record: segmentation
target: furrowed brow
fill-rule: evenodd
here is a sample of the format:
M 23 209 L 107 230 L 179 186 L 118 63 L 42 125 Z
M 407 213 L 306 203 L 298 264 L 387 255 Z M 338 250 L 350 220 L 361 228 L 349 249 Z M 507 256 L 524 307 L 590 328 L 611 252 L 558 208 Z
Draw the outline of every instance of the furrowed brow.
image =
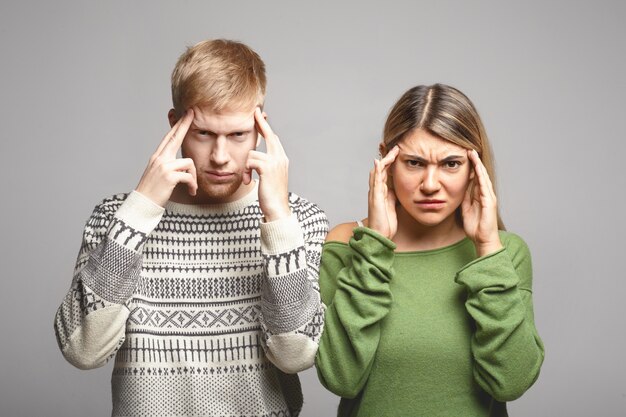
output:
M 417 162 L 427 163 L 428 161 L 424 158 L 420 156 L 411 154 L 403 153 L 403 155 L 402 156 L 407 159 L 414 160 L 419 161 Z
M 463 159 L 463 156 L 461 155 L 450 155 L 440 161 L 441 162 L 443 163 L 452 161 L 456 160 Z

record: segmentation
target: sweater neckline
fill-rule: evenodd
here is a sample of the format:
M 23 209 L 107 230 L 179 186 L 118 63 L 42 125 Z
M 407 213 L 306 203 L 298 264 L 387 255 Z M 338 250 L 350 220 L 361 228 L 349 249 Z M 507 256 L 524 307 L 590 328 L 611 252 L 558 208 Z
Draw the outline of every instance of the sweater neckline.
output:
M 395 256 L 427 256 L 439 254 L 445 252 L 456 249 L 468 243 L 471 243 L 471 240 L 466 236 L 460 240 L 451 244 L 437 248 L 425 250 L 395 252 Z
M 255 184 L 254 188 L 240 199 L 228 203 L 208 204 L 187 204 L 174 202 L 170 200 L 166 203 L 165 208 L 166 212 L 176 213 L 176 214 L 199 215 L 221 214 L 238 211 L 250 205 L 258 200 L 258 181 L 254 180 Z

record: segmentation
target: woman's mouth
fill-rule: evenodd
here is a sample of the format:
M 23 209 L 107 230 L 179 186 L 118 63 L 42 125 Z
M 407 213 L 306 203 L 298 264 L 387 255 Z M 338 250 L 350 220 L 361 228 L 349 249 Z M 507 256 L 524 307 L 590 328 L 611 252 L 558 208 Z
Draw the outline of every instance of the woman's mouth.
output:
M 416 201 L 416 203 L 420 208 L 424 209 L 433 210 L 437 210 L 442 208 L 446 205 L 444 200 L 430 199 L 424 199 L 422 200 Z

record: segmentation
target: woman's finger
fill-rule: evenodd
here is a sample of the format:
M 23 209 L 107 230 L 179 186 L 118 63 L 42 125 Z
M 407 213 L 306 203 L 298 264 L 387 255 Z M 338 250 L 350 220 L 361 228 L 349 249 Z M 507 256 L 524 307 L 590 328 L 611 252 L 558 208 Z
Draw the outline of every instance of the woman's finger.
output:
M 475 178 L 476 176 L 478 187 L 478 191 L 480 196 L 489 196 L 490 194 L 488 189 L 487 180 L 485 176 L 486 172 L 482 163 L 476 151 L 472 149 L 469 154 L 474 166 Z M 474 192 L 476 193 L 476 189 Z
M 397 157 L 399 152 L 399 147 L 396 145 L 387 153 L 385 157 L 381 159 L 382 164 L 385 169 L 393 163 Z

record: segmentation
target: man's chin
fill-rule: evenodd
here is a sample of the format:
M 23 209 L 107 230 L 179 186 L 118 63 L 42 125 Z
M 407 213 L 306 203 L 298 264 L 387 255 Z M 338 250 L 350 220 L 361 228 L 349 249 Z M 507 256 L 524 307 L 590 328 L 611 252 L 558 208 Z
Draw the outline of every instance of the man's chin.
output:
M 242 180 L 225 183 L 218 183 L 220 184 L 204 182 L 198 183 L 199 187 L 197 195 L 202 201 L 211 204 L 227 203 L 238 199 L 237 192 L 243 185 Z

